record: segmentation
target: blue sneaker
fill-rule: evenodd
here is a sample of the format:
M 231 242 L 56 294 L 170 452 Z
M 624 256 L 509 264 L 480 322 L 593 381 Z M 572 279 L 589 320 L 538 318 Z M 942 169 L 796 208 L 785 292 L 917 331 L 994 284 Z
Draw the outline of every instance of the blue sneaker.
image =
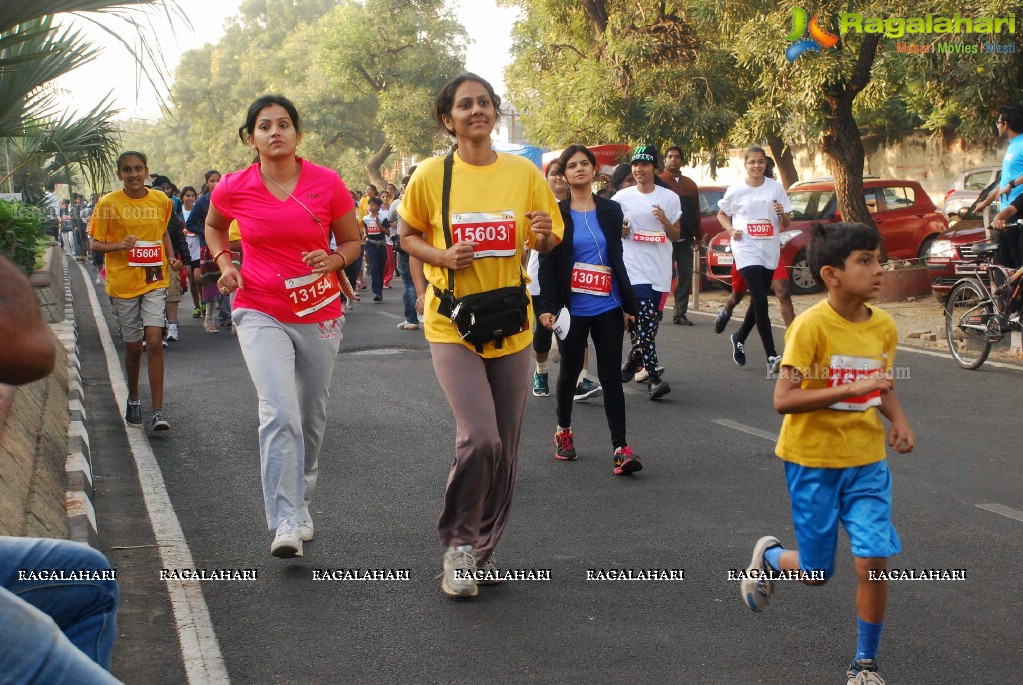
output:
M 534 396 L 541 397 L 545 397 L 550 395 L 549 380 L 549 373 L 544 373 L 534 372 L 534 382 L 532 392 Z
M 722 333 L 731 317 L 731 313 L 723 306 L 718 312 L 715 321 L 714 329 L 717 334 Z
M 736 334 L 730 334 L 730 340 L 732 347 L 732 356 L 735 363 L 741 366 L 744 366 L 746 362 L 746 356 L 744 350 L 744 345 L 742 342 L 738 342 L 736 338 Z

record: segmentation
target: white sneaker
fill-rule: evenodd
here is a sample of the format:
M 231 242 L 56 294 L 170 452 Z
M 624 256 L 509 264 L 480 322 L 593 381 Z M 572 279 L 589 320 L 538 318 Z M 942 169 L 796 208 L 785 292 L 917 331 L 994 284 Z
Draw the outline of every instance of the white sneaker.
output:
M 300 535 L 298 526 L 290 520 L 286 519 L 280 523 L 270 549 L 271 555 L 280 558 L 290 558 L 303 556 L 302 541 Z
M 168 326 L 168 333 L 166 339 L 168 341 L 178 341 L 179 337 L 179 327 L 178 323 L 170 323 Z
M 310 541 L 313 539 L 315 531 L 313 521 L 310 517 L 298 525 L 299 536 L 303 542 Z
M 475 597 L 479 593 L 474 575 L 476 569 L 475 552 L 470 545 L 462 545 L 458 547 L 449 547 L 444 554 L 443 560 L 442 591 L 450 597 Z

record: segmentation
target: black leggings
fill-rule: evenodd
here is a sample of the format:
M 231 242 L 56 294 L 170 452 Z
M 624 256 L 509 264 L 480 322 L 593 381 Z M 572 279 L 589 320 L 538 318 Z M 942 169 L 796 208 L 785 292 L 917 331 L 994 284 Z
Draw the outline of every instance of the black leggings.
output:
M 626 446 L 626 427 L 624 394 L 621 377 L 622 351 L 622 341 L 624 333 L 624 320 L 621 308 L 616 308 L 596 316 L 573 316 L 566 340 L 557 341 L 562 360 L 556 390 L 558 424 L 563 427 L 570 427 L 577 379 L 583 367 L 583 360 L 589 336 L 593 340 L 597 361 L 598 377 L 603 390 L 605 412 L 614 448 Z
M 777 356 L 770 319 L 767 296 L 771 286 L 774 270 L 762 266 L 756 265 L 746 267 L 739 270 L 747 284 L 751 301 L 739 330 L 735 335 L 738 342 L 744 343 L 755 324 L 768 357 Z

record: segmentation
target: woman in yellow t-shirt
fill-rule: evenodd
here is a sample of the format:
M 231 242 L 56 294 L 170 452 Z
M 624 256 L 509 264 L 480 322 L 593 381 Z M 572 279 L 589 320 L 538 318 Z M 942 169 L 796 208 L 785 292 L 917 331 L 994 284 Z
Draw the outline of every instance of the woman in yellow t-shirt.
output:
M 428 286 L 425 293 L 425 326 L 437 377 L 454 412 L 458 434 L 439 527 L 444 553 L 442 590 L 451 597 L 477 596 L 476 562 L 487 572 L 481 582 L 497 581 L 492 554 L 507 521 L 514 488 L 519 438 L 528 388 L 532 313 L 521 331 L 505 336 L 499 345 L 489 341 L 480 350 L 463 340 L 449 318 L 437 311 L 442 299 L 437 295 L 450 289 L 449 270 L 455 273 L 454 296 L 458 297 L 521 284 L 524 246 L 548 253 L 561 239 L 564 228 L 556 200 L 537 168 L 525 158 L 492 151 L 490 136 L 500 112 L 500 100 L 489 83 L 475 74 L 463 73 L 444 86 L 434 102 L 434 118 L 455 140 L 449 210 L 452 245 L 448 247 L 442 220 L 444 157 L 435 157 L 421 164 L 412 176 L 400 208 L 402 250 L 424 263 Z

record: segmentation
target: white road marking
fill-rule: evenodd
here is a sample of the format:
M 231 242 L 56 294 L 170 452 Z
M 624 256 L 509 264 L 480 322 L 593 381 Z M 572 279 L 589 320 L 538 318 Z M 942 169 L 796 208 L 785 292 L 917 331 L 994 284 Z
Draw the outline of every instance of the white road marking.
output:
M 374 313 L 386 317 L 396 319 L 402 319 L 406 318 L 402 315 L 398 315 L 381 311 L 380 311 Z
M 984 510 L 999 514 L 1012 519 L 1023 521 L 1023 512 L 1000 504 L 977 504 L 975 506 Z
M 199 580 L 168 580 L 167 584 L 188 682 L 193 685 L 220 684 L 230 682 Z M 128 441 L 137 469 L 144 499 L 164 569 L 192 569 L 195 565 L 179 522 L 167 492 L 162 474 L 144 430 L 125 425 Z M 76 263 L 87 286 L 90 302 L 105 355 L 112 388 L 119 410 L 127 404 L 128 390 L 120 360 L 107 327 L 90 275 L 80 263 Z
M 766 439 L 772 442 L 777 442 L 778 438 L 777 434 L 759 429 L 726 419 L 714 419 L 713 422 L 717 424 Z

